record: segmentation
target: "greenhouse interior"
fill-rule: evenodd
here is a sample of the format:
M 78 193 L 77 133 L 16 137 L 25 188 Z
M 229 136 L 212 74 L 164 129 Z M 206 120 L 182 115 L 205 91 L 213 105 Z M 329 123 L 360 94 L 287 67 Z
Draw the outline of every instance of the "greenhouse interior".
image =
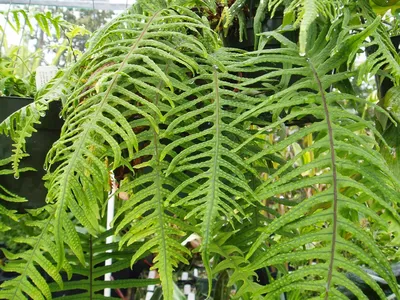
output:
M 147 300 L 205 300 L 254 299 L 287 300 L 329 299 L 400 300 L 400 0 L 20 0 L 0 0 L 0 299 Z

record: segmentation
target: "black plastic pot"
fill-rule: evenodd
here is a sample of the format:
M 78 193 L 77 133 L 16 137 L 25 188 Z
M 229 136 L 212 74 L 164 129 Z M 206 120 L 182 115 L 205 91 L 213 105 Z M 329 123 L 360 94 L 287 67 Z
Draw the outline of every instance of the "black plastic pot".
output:
M 246 31 L 246 36 L 241 43 L 239 40 L 239 30 L 234 26 L 231 27 L 229 31 L 227 36 L 223 38 L 224 46 L 228 47 L 241 49 L 245 50 L 250 51 L 254 50 L 254 45 L 255 41 L 254 36 L 253 19 L 249 19 L 247 22 Z M 275 17 L 272 19 L 267 19 L 263 24 L 263 31 L 271 31 L 279 27 L 282 23 L 283 17 Z M 275 41 L 271 41 L 271 42 L 267 44 L 267 48 L 276 48 L 281 45 Z
M 241 43 L 239 40 L 239 24 L 233 24 L 229 29 L 227 36 L 222 38 L 225 47 L 237 48 L 249 51 L 256 50 L 254 49 L 255 41 L 255 37 L 253 23 L 254 25 L 254 17 L 247 19 L 246 28 L 246 35 Z M 271 17 L 267 15 L 262 23 L 262 32 L 266 32 L 275 30 L 281 26 L 283 22 L 283 11 L 277 11 L 273 18 L 269 18 Z M 299 30 L 289 31 L 284 33 L 285 37 L 294 42 L 298 42 L 298 38 Z M 264 47 L 266 49 L 274 49 L 280 47 L 280 43 L 272 38 Z
M 29 200 L 28 202 L 22 203 L 7 203 L 7 207 L 17 209 L 34 208 L 42 206 L 45 202 L 47 192 L 42 179 L 45 173 L 43 166 L 46 155 L 54 142 L 58 139 L 63 122 L 59 115 L 61 108 L 60 103 L 52 102 L 44 118 L 42 118 L 40 125 L 35 126 L 36 131 L 31 137 L 27 139 L 26 150 L 29 155 L 21 161 L 20 167 L 32 167 L 38 171 L 21 172 L 19 178 L 15 180 L 14 175 L 0 176 L 0 184 L 8 190 Z M 0 123 L 11 114 L 21 108 L 31 103 L 34 100 L 30 98 L 8 97 L 0 97 Z M 0 160 L 9 157 L 12 153 L 12 140 L 8 137 L 4 135 L 0 135 Z

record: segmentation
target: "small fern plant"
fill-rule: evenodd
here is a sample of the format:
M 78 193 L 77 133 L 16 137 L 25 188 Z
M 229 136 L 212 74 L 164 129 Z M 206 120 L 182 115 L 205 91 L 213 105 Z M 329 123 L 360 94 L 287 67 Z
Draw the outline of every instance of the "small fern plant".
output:
M 398 87 L 400 75 L 399 56 L 391 44 L 384 25 L 375 15 L 367 1 L 328 0 L 265 1 L 259 11 L 274 10 L 281 4 L 292 16 L 292 27 L 299 32 L 299 43 L 287 39 L 279 30 L 260 33 L 256 51 L 251 52 L 223 47 L 216 33 L 211 30 L 207 20 L 194 9 L 192 1 L 156 2 L 141 1 L 93 34 L 86 53 L 70 68 L 61 73 L 39 94 L 32 105 L 11 116 L 0 125 L 1 130 L 15 139 L 16 150 L 9 161 L 20 161 L 23 157 L 23 132 L 40 119 L 40 113 L 50 101 L 62 101 L 64 124 L 59 139 L 48 152 L 46 163 L 47 206 L 30 213 L 38 218 L 30 225 L 40 228 L 40 235 L 17 239 L 31 247 L 22 253 L 5 253 L 9 261 L 3 268 L 20 274 L 1 285 L 0 299 L 52 299 L 57 292 L 76 286 L 68 280 L 74 273 L 84 276 L 78 287 L 83 290 L 79 299 L 103 299 L 100 289 L 144 285 L 143 281 L 102 282 L 101 275 L 133 264 L 150 253 L 154 255 L 153 268 L 158 271 L 165 299 L 174 299 L 174 269 L 189 262 L 192 252 L 181 244 L 190 234 L 197 233 L 201 238 L 200 253 L 208 275 L 211 296 L 213 278 L 229 276 L 226 285 L 235 289 L 236 299 L 281 299 L 282 294 L 292 299 L 368 299 L 367 295 L 351 278 L 355 275 L 367 284 L 380 299 L 387 299 L 384 291 L 365 270 L 370 268 L 387 283 L 394 297 L 400 297 L 398 284 L 374 230 L 386 231 L 400 222 L 398 204 L 400 183 L 379 150 L 389 146 L 375 125 L 375 112 L 385 116 L 395 126 L 399 116 L 357 93 L 355 86 L 384 66 L 387 75 Z M 125 200 L 118 200 L 111 231 L 105 231 L 105 210 L 111 189 L 112 172 L 116 177 L 120 188 L 114 195 L 125 194 Z M 357 52 L 372 45 L 378 50 L 360 66 L 354 65 Z M 253 278 L 259 269 L 278 270 L 268 284 L 262 285 Z M 263 49 L 270 38 L 279 41 L 281 48 Z M 112 235 L 117 243 L 96 247 L 107 235 Z M 105 267 L 101 262 L 110 257 L 118 258 L 115 265 Z

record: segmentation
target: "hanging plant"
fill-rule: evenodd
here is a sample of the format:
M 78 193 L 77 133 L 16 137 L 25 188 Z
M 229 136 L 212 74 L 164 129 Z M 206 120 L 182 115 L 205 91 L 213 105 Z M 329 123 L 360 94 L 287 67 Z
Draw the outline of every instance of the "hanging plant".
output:
M 278 31 L 258 32 L 260 38 L 274 39 L 280 44 L 280 48 L 248 51 L 223 47 L 220 39 L 208 22 L 193 6 L 193 1 L 148 1 L 142 0 L 91 35 L 87 52 L 71 67 L 58 75 L 38 96 L 29 109 L 33 116 L 47 110 L 46 104 L 62 98 L 64 124 L 59 138 L 48 152 L 45 163 L 47 195 L 45 207 L 33 211 L 41 220 L 32 223 L 41 233 L 19 241 L 29 244 L 29 249 L 17 254 L 5 252 L 9 260 L 4 270 L 18 272 L 19 276 L 1 285 L 0 297 L 14 299 L 53 299 L 56 293 L 75 287 L 81 299 L 103 298 L 102 289 L 142 285 L 149 281 L 104 281 L 102 275 L 131 265 L 152 254 L 152 269 L 157 270 L 161 286 L 164 299 L 174 300 L 174 270 L 190 262 L 192 255 L 199 254 L 207 274 L 208 297 L 219 287 L 215 297 L 228 297 L 229 288 L 234 287 L 237 298 L 250 299 L 287 297 L 293 299 L 383 299 L 400 297 L 400 290 L 385 248 L 387 235 L 396 241 L 399 233 L 393 230 L 400 221 L 398 205 L 400 183 L 380 152 L 380 148 L 389 146 L 377 128 L 373 114 L 360 114 L 356 108 L 360 106 L 382 113 L 395 125 L 396 119 L 383 108 L 351 90 L 337 88 L 345 82 L 356 83 L 386 64 L 387 71 L 397 86 L 400 76 L 399 56 L 387 42 L 389 38 L 386 27 L 373 11 L 368 1 L 287 1 L 287 11 L 292 13 L 292 26 L 299 29 L 299 42 L 292 42 Z M 24 150 L 24 142 L 17 139 L 19 134 L 27 134 L 34 124 L 25 108 L 0 124 L 1 131 L 16 140 L 14 148 Z M 105 211 L 110 197 L 109 193 L 122 196 L 116 203 L 115 216 L 108 231 Z M 369 56 L 362 67 L 353 64 L 357 53 L 372 45 L 376 45 L 377 55 Z M 265 1 L 260 4 L 255 19 L 261 20 L 265 11 L 273 12 L 284 1 Z M 274 279 L 262 284 L 253 278 L 260 268 L 267 273 L 274 269 Z M 195 250 L 184 246 L 186 239 L 195 232 L 202 240 Z M 310 115 L 315 117 L 303 127 L 292 126 L 293 122 Z M 85 276 L 81 281 L 64 279 L 61 274 Z M 264 112 L 273 117 L 262 124 L 255 123 Z M 11 159 L 23 159 L 25 151 L 13 152 Z M 112 258 L 117 260 L 108 267 L 103 261 Z M 103 241 L 108 235 L 115 238 L 110 244 Z M 119 182 L 113 182 L 113 172 Z M 365 285 L 358 284 L 355 277 Z

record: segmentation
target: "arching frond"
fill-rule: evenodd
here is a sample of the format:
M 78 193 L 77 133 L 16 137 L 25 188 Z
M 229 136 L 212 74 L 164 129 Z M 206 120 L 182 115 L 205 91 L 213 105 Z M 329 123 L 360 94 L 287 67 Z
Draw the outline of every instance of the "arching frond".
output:
M 165 133 L 165 138 L 181 136 L 175 139 L 163 149 L 162 158 L 172 151 L 177 153 L 173 158 L 167 170 L 167 175 L 173 174 L 179 177 L 181 181 L 167 198 L 167 202 L 177 207 L 182 207 L 190 211 L 184 218 L 188 219 L 194 217 L 200 221 L 199 225 L 202 238 L 202 247 L 203 261 L 210 274 L 209 259 L 209 247 L 222 219 L 230 223 L 233 219 L 240 220 L 245 216 L 243 208 L 257 201 L 252 189 L 248 184 L 246 174 L 256 174 L 255 170 L 247 165 L 243 157 L 230 151 L 238 146 L 241 140 L 249 135 L 249 129 L 244 123 L 237 123 L 234 127 L 230 124 L 239 116 L 239 112 L 244 113 L 259 100 L 251 95 L 252 89 L 242 86 L 243 77 L 230 74 L 226 71 L 234 61 L 229 61 L 227 53 L 222 52 L 217 54 L 215 60 L 221 61 L 225 66 L 218 66 L 206 61 L 201 64 L 201 74 L 190 80 L 199 85 L 181 94 L 182 104 L 171 110 L 166 116 L 177 116 L 169 125 Z
M 400 76 L 400 57 L 398 53 L 398 49 L 395 49 L 385 26 L 375 14 L 372 10 L 367 1 L 362 1 L 358 4 L 359 10 L 359 15 L 360 21 L 365 23 L 365 27 L 373 23 L 377 23 L 377 29 L 371 33 L 369 39 L 365 41 L 365 46 L 367 54 L 367 60 L 359 70 L 360 74 L 359 79 L 360 81 L 369 74 L 377 74 L 384 70 L 384 75 L 388 76 L 396 85 L 400 84 L 399 80 Z
M 130 167 L 130 162 L 137 157 L 152 155 L 153 170 L 140 178 L 134 185 L 146 186 L 149 180 L 156 184 L 149 189 L 155 194 L 147 200 L 148 190 L 142 190 L 145 195 L 145 213 L 153 212 L 151 219 L 158 220 L 143 237 L 151 238 L 160 228 L 164 231 L 158 239 L 161 244 L 146 243 L 133 258 L 133 262 L 145 251 L 150 250 L 158 254 L 155 266 L 159 270 L 165 290 L 164 295 L 166 299 L 172 298 L 172 270 L 177 263 L 186 260 L 177 256 L 177 249 L 183 253 L 188 251 L 170 236 L 181 235 L 170 213 L 175 210 L 164 209 L 163 203 L 168 182 L 163 181 L 165 164 L 160 162 L 160 127 L 165 120 L 164 114 L 175 105 L 176 97 L 173 91 L 184 87 L 179 84 L 180 79 L 198 71 L 198 64 L 195 57 L 207 57 L 208 50 L 216 47 L 218 40 L 202 19 L 188 9 L 178 7 L 174 9 L 165 9 L 145 15 L 128 12 L 115 19 L 107 26 L 95 34 L 91 41 L 89 50 L 78 63 L 61 77 L 57 83 L 72 87 L 69 96 L 64 102 L 65 125 L 58 140 L 48 154 L 46 163 L 48 192 L 47 200 L 52 208 L 43 235 L 53 235 L 56 252 L 55 260 L 60 268 L 65 261 L 64 245 L 72 241 L 79 242 L 79 238 L 68 237 L 76 231 L 66 223 L 68 213 L 72 213 L 79 224 L 83 225 L 91 235 L 96 235 L 100 230 L 99 224 L 101 209 L 105 204 L 109 187 L 109 171 L 122 166 Z M 25 253 L 23 259 L 27 270 L 34 270 L 35 258 L 44 246 L 38 242 L 32 253 Z M 8 282 L 14 294 L 31 293 L 29 284 L 25 289 Z M 139 215 L 128 215 L 124 216 L 124 225 L 135 226 L 134 221 Z M 23 278 L 40 279 L 41 277 L 24 272 Z M 83 264 L 83 250 L 76 249 L 75 253 Z M 38 298 L 40 293 L 48 297 L 48 289 L 34 291 Z M 146 128 L 145 132 L 138 138 L 136 133 L 141 131 L 140 127 Z M 150 147 L 142 149 L 148 141 L 152 142 Z M 141 201 L 140 192 L 133 202 Z M 126 235 L 121 245 L 128 240 Z M 128 200 L 128 207 L 133 204 Z M 147 153 L 153 147 L 153 152 Z
M 158 116 L 153 113 L 157 127 L 153 127 L 149 121 L 140 117 L 129 122 L 135 132 L 137 132 L 138 144 L 141 145 L 139 150 L 132 158 L 132 164 L 135 171 L 135 177 L 132 181 L 122 180 L 120 190 L 127 192 L 131 196 L 123 204 L 116 214 L 114 221 L 117 232 L 126 231 L 120 241 L 120 246 L 141 244 L 130 260 L 130 264 L 133 264 L 146 253 L 154 253 L 153 266 L 159 273 L 163 289 L 163 295 L 168 299 L 173 297 L 174 284 L 172 273 L 179 263 L 188 263 L 187 257 L 191 254 L 184 246 L 180 244 L 190 227 L 182 221 L 182 212 L 166 204 L 166 198 L 171 192 L 172 187 L 177 184 L 177 180 L 164 176 L 169 162 L 161 160 L 161 154 L 167 141 L 162 138 L 164 127 Z M 159 108 L 164 116 L 171 108 L 167 99 L 155 93 L 147 94 L 149 101 Z M 181 80 L 188 75 L 182 73 L 174 63 L 170 62 L 163 66 L 163 70 L 174 83 L 179 81 L 173 76 L 179 76 Z M 157 87 L 161 91 L 168 88 L 163 81 L 159 81 Z M 190 88 L 182 84 L 178 84 L 180 89 Z
M 150 94 L 163 97 L 173 105 L 171 80 L 158 64 L 167 59 L 187 68 L 193 72 L 197 67 L 195 61 L 187 55 L 182 54 L 179 49 L 186 49 L 191 44 L 193 52 L 202 55 L 206 55 L 206 48 L 192 35 L 185 35 L 187 30 L 200 34 L 208 29 L 195 15 L 181 16 L 173 10 L 164 10 L 147 17 L 128 13 L 119 17 L 110 25 L 93 38 L 90 49 L 67 75 L 81 73 L 78 79 L 78 84 L 66 102 L 64 110 L 68 126 L 64 127 L 60 138 L 49 153 L 47 160 L 50 173 L 48 177 L 49 187 L 48 202 L 57 204 L 55 233 L 60 256 L 62 255 L 61 215 L 69 208 L 81 223 L 94 235 L 98 230 L 99 209 L 105 202 L 104 194 L 97 191 L 108 191 L 108 171 L 125 164 L 132 159 L 139 146 L 137 138 L 129 123 L 129 119 L 136 116 L 144 117 L 154 132 L 160 131 L 156 120 L 164 120 L 160 109 L 145 96 Z M 161 81 L 170 91 L 162 91 L 158 86 Z
M 297 266 L 296 270 L 259 289 L 257 293 L 252 292 L 253 296 L 267 293 L 268 299 L 284 292 L 298 289 L 309 290 L 308 296 L 321 296 L 326 299 L 340 297 L 343 287 L 361 299 L 366 299 L 366 295 L 344 274 L 353 273 L 363 279 L 384 300 L 384 294 L 380 287 L 364 273 L 362 267 L 367 266 L 375 271 L 387 282 L 394 293 L 399 293 L 396 281 L 384 255 L 376 244 L 371 242 L 372 237 L 362 226 L 361 219 L 366 219 L 384 228 L 389 225 L 377 216 L 384 211 L 399 222 L 396 207 L 399 195 L 396 187 L 399 183 L 380 154 L 376 141 L 370 138 L 368 134 L 380 134 L 372 129 L 373 125 L 356 114 L 348 113 L 337 105 L 347 99 L 366 103 L 361 99 L 328 88 L 331 84 L 347 76 L 339 72 L 333 73 L 348 57 L 344 52 L 348 53 L 357 48 L 376 27 L 372 25 L 363 31 L 345 36 L 333 33 L 327 42 L 323 28 L 306 57 L 292 53 L 288 55 L 287 49 L 258 51 L 251 60 L 253 65 L 280 62 L 284 63 L 290 59 L 293 63 L 293 69 L 285 69 L 285 74 L 297 75 L 302 74 L 301 78 L 291 84 L 289 88 L 276 92 L 251 112 L 255 115 L 268 112 L 274 115 L 276 109 L 280 114 L 285 106 L 293 108 L 294 103 L 300 103 L 298 110 L 315 116 L 319 121 L 305 127 L 248 159 L 247 163 L 253 163 L 265 155 L 284 150 L 288 146 L 311 133 L 315 136 L 315 142 L 304 149 L 269 175 L 268 180 L 257 188 L 257 196 L 261 199 L 269 199 L 274 196 L 284 195 L 296 190 L 308 188 L 312 188 L 312 196 L 299 203 L 288 204 L 293 207 L 283 215 L 274 219 L 271 223 L 260 228 L 260 235 L 252 246 L 246 257 L 251 261 L 248 267 L 244 267 L 244 274 L 262 267 L 283 265 L 289 263 Z M 268 83 L 281 74 L 277 71 L 258 77 L 259 81 Z M 304 155 L 311 150 L 314 154 L 313 160 L 293 168 Z M 270 236 L 279 234 L 280 242 L 267 247 L 266 242 L 271 243 Z M 287 121 L 299 115 L 297 111 L 292 111 L 283 119 Z M 281 120 L 278 119 L 266 128 L 273 128 L 282 124 Z M 299 53 L 294 44 L 288 44 L 295 52 Z M 317 175 L 307 176 L 311 170 Z M 247 288 L 243 286 L 241 293 L 247 292 Z M 340 44 L 336 44 L 338 37 L 342 39 Z M 295 233 L 295 237 L 286 235 Z
M 25 149 L 26 139 L 32 136 L 36 132 L 35 125 L 40 124 L 40 120 L 46 113 L 48 109 L 49 101 L 45 100 L 35 101 L 17 111 L 12 114 L 2 122 L 0 124 L 0 133 L 10 137 L 13 142 L 13 153 L 10 158 L 15 178 L 19 178 L 19 172 L 20 174 L 19 166 L 20 162 L 24 157 L 29 156 Z

